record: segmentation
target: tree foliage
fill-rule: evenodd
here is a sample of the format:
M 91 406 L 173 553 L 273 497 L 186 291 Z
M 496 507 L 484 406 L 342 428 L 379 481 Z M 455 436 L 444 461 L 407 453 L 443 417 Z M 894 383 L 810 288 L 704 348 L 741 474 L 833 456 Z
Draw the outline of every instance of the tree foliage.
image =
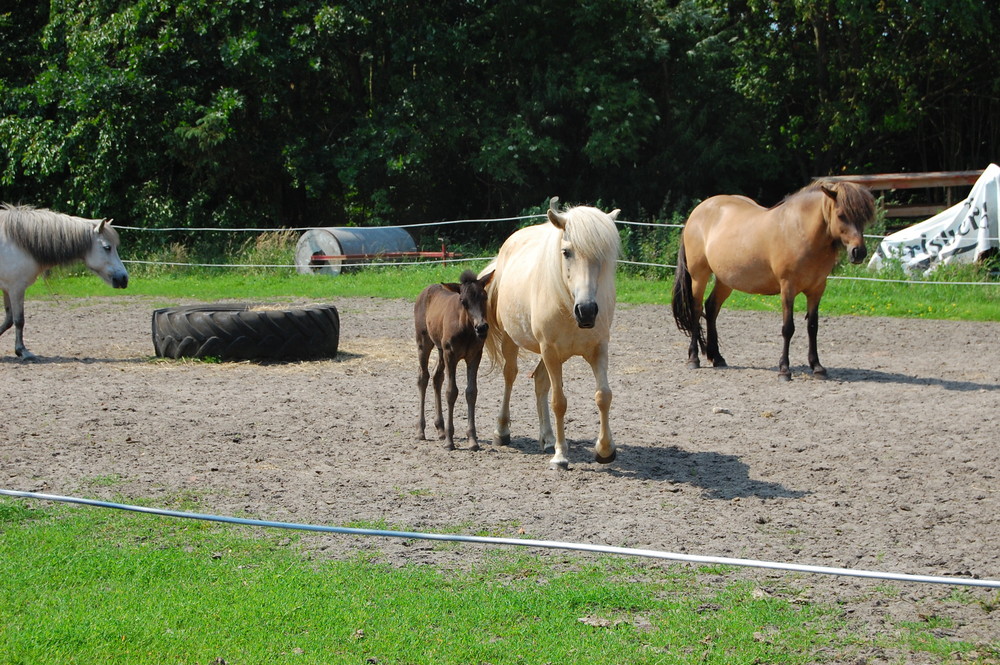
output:
M 5 0 L 0 6 L 0 197 L 93 216 L 111 215 L 137 225 L 239 227 L 402 223 L 469 216 L 506 215 L 541 204 L 549 197 L 621 207 L 634 217 L 684 212 L 694 200 L 723 191 L 773 200 L 826 173 L 980 168 L 995 160 L 1000 137 L 1000 66 L 996 58 L 1000 8 L 977 0 L 736 0 L 557 0 L 347 1 L 335 5 L 321 0 L 105 0 L 32 3 Z

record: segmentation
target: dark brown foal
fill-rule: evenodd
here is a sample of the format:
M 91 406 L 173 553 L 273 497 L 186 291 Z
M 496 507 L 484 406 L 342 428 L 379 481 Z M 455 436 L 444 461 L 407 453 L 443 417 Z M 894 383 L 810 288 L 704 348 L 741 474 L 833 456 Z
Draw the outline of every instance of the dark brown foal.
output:
M 466 398 L 468 406 L 468 443 L 472 450 L 479 450 L 475 424 L 475 407 L 477 396 L 477 375 L 489 326 L 486 320 L 486 286 L 492 278 L 492 272 L 479 279 L 473 271 L 467 270 L 462 273 L 459 284 L 447 283 L 429 285 L 419 296 L 414 306 L 414 314 L 419 364 L 418 386 L 420 406 L 416 439 L 425 439 L 425 397 L 429 378 L 428 361 L 433 348 L 439 352 L 433 380 L 435 395 L 435 425 L 440 439 L 445 439 L 445 449 L 454 450 L 454 435 L 453 412 L 458 393 L 456 373 L 458 360 L 465 360 L 467 372 Z M 441 392 L 445 371 L 448 378 L 448 408 L 447 427 L 443 418 Z

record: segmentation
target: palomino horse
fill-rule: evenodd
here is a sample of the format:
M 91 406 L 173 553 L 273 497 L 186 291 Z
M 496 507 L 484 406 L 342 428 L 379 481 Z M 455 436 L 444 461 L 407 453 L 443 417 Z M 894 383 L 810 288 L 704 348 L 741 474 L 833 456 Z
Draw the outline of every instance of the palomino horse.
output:
M 551 199 L 547 223 L 520 229 L 504 242 L 495 261 L 482 274 L 495 271 L 489 290 L 488 317 L 490 329 L 486 347 L 492 361 L 502 363 L 505 387 L 493 443 L 505 446 L 510 443 L 510 395 L 517 372 L 519 348 L 542 355 L 533 373 L 542 449 L 555 451 L 551 463 L 554 468 L 568 469 L 564 422 L 567 403 L 563 388 L 562 365 L 571 356 L 582 356 L 591 366 L 598 384 L 595 400 L 600 412 L 600 429 L 595 450 L 598 463 L 612 463 L 616 455 L 608 420 L 612 394 L 607 379 L 608 345 L 616 301 L 615 271 L 621 243 L 614 222 L 619 210 L 607 214 L 593 207 L 578 206 L 559 213 L 555 196 Z M 552 410 L 555 416 L 555 433 L 552 428 L 547 401 L 550 388 Z
M 819 305 L 829 274 L 836 264 L 840 250 L 845 247 L 851 263 L 860 263 L 867 255 L 862 232 L 875 213 L 874 199 L 868 189 L 852 183 L 827 183 L 817 182 L 804 188 L 771 209 L 765 209 L 747 197 L 722 195 L 709 198 L 695 208 L 684 227 L 673 289 L 673 314 L 678 327 L 691 337 L 688 367 L 699 367 L 699 346 L 715 367 L 727 365 L 719 352 L 716 322 L 721 306 L 734 289 L 753 294 L 781 295 L 783 314 L 782 332 L 784 343 L 779 365 L 779 377 L 785 381 L 791 378 L 789 367 L 789 343 L 794 332 L 793 307 L 796 295 L 803 292 L 806 297 L 809 365 L 816 377 L 825 379 L 826 371 L 819 361 L 816 345 Z M 702 299 L 712 273 L 715 277 L 715 286 L 702 307 Z M 700 319 L 704 311 L 707 335 L 701 330 Z
M 108 220 L 93 220 L 70 216 L 43 209 L 2 204 L 0 208 L 0 287 L 3 291 L 6 316 L 0 328 L 0 334 L 15 326 L 15 354 L 25 360 L 32 360 L 36 358 L 23 344 L 24 309 L 24 293 L 42 272 L 54 266 L 80 260 L 114 288 L 126 288 L 128 281 L 128 274 L 117 253 L 119 236 Z
M 475 406 L 477 398 L 477 376 L 488 328 L 486 317 L 487 296 L 485 288 L 491 279 L 492 273 L 478 279 L 473 271 L 467 270 L 462 273 L 459 284 L 451 283 L 433 284 L 425 288 L 415 303 L 414 316 L 419 365 L 418 387 L 420 407 L 417 431 L 417 439 L 425 439 L 425 398 L 429 377 L 428 362 L 431 352 L 436 348 L 439 354 L 433 380 L 435 395 L 435 426 L 440 438 L 446 440 L 445 449 L 454 450 L 453 437 L 454 433 L 453 414 L 458 392 L 456 377 L 458 360 L 465 360 L 467 373 L 466 399 L 468 408 L 468 443 L 472 450 L 479 450 L 475 421 Z M 447 424 L 443 418 L 441 392 L 445 371 L 448 379 L 447 399 L 448 403 Z

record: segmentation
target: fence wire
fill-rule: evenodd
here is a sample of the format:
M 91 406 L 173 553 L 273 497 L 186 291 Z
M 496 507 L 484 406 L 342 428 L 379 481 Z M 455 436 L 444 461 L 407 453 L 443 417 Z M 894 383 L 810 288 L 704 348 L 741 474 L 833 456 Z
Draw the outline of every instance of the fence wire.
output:
M 544 540 L 490 537 L 316 525 L 233 517 L 178 511 L 74 497 L 0 489 L 0 495 L 36 500 L 70 503 L 108 509 L 113 509 L 166 517 L 207 521 L 227 524 L 368 537 L 379 537 L 491 545 L 564 550 L 648 558 L 698 564 L 757 568 L 793 572 L 905 582 L 1000 589 L 1000 580 L 981 579 L 962 577 L 920 575 L 758 560 L 685 554 L 655 550 Z
M 302 232 L 322 229 L 327 227 L 238 228 L 211 228 L 199 227 L 189 228 L 181 227 L 159 228 L 124 226 L 115 225 L 117 229 L 148 232 L 176 232 L 181 231 L 196 232 L 258 233 Z M 299 269 L 297 264 L 260 264 L 202 263 L 169 261 L 123 260 L 125 264 L 197 268 L 262 269 Z M 339 264 L 342 268 L 429 265 L 466 262 L 491 261 L 495 256 L 428 259 L 416 261 L 385 261 L 371 260 L 360 262 L 343 262 Z M 839 280 L 924 285 L 955 286 L 1000 286 L 1000 282 L 971 281 L 963 282 L 847 276 L 831 276 L 830 279 Z M 496 218 L 451 220 L 387 226 L 383 228 L 399 228 L 403 229 L 435 226 L 520 221 L 544 218 L 544 214 Z M 677 266 L 673 264 L 619 259 L 620 264 L 671 270 L 676 270 Z M 617 224 L 629 226 L 672 228 L 681 229 L 684 225 L 652 222 L 638 222 L 626 220 L 616 220 Z M 870 239 L 884 239 L 885 235 L 864 235 Z

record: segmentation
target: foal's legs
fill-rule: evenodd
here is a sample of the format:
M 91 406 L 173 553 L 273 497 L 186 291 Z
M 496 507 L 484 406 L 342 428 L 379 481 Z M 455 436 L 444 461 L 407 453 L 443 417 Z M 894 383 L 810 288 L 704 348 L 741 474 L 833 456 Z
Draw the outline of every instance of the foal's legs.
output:
M 517 361 L 518 347 L 506 333 L 501 333 L 503 336 L 501 344 L 501 353 L 503 361 L 504 392 L 497 420 L 497 426 L 494 432 L 494 445 L 509 445 L 511 441 L 510 430 L 510 400 L 513 384 L 516 378 L 518 369 Z
M 447 390 L 447 417 L 445 429 L 445 449 L 450 450 L 454 450 L 454 423 L 453 419 L 454 415 L 454 407 L 459 391 L 457 385 L 457 364 L 460 356 L 453 350 L 449 348 L 443 352 L 444 363 L 446 370 L 448 383 Z
M 470 350 L 468 355 L 465 360 L 466 364 L 467 374 L 466 398 L 468 413 L 468 424 L 467 437 L 469 446 L 471 450 L 480 450 L 478 442 L 475 420 L 475 410 L 478 393 L 477 384 L 478 370 L 481 362 L 482 354 L 482 347 L 477 350 Z
M 534 381 L 536 405 L 539 424 L 539 436 L 538 440 L 543 452 L 554 451 L 556 438 L 553 432 L 550 416 L 548 403 L 551 386 L 551 381 L 544 361 L 540 360 L 532 374 Z
M 435 394 L 435 426 L 439 439 L 445 439 L 446 437 L 442 407 L 442 388 L 444 379 L 445 367 L 445 360 L 443 350 L 438 346 L 438 357 L 433 378 L 433 383 Z
M 418 339 L 418 365 L 419 363 L 418 378 L 419 412 L 416 438 L 422 441 L 425 437 L 425 413 L 426 391 L 430 377 L 428 366 L 430 354 L 434 347 L 430 340 L 426 339 Z
M 706 301 L 704 309 L 706 322 L 706 347 L 705 352 L 708 359 L 712 362 L 714 367 L 727 367 L 726 362 L 719 351 L 716 321 L 723 304 L 733 291 L 731 287 L 716 280 L 715 287 Z

